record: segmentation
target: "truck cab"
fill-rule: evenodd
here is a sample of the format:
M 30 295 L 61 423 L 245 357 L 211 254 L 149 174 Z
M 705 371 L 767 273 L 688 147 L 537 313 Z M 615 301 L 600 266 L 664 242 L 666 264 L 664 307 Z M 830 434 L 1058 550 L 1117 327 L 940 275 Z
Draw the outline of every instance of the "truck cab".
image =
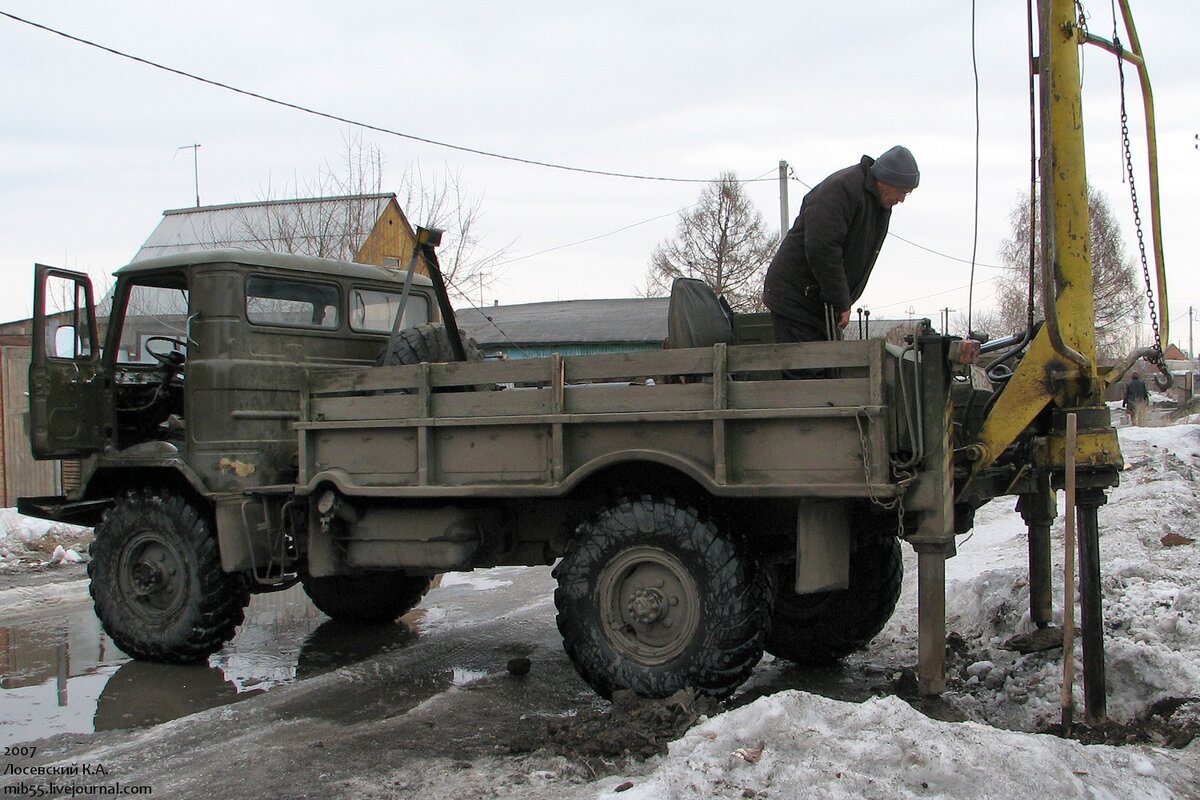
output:
M 29 378 L 31 448 L 38 459 L 81 459 L 81 484 L 66 496 L 20 498 L 21 513 L 98 527 L 89 567 L 98 616 L 119 646 L 133 657 L 179 662 L 201 660 L 234 634 L 250 594 L 291 586 L 304 555 L 277 522 L 289 507 L 249 496 L 261 487 L 291 483 L 297 474 L 296 423 L 304 388 L 314 373 L 380 364 L 394 331 L 437 321 L 442 315 L 429 278 L 408 270 L 266 252 L 216 250 L 180 253 L 138 261 L 118 270 L 105 314 L 98 314 L 93 287 L 85 274 L 36 264 L 33 348 Z
M 290 425 L 297 419 L 300 394 L 307 370 L 375 364 L 386 345 L 404 289 L 404 272 L 376 266 L 251 251 L 219 250 L 176 254 L 135 262 L 117 271 L 107 318 L 97 318 L 90 279 L 77 273 L 37 264 L 33 348 L 30 376 L 31 444 L 37 458 L 87 458 L 80 500 L 104 493 L 90 484 L 108 470 L 166 466 L 182 471 L 195 490 L 206 495 L 286 480 L 294 473 L 295 438 Z M 416 274 L 404 307 L 402 328 L 438 318 L 428 279 Z

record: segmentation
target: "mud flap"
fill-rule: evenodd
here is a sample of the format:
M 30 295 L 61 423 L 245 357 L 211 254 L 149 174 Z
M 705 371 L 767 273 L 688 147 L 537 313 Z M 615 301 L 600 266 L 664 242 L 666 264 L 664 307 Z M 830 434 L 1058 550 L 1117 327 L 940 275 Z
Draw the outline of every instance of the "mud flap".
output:
M 847 504 L 843 501 L 800 502 L 797 509 L 797 537 L 795 593 L 802 594 L 845 589 L 849 587 L 850 527 Z

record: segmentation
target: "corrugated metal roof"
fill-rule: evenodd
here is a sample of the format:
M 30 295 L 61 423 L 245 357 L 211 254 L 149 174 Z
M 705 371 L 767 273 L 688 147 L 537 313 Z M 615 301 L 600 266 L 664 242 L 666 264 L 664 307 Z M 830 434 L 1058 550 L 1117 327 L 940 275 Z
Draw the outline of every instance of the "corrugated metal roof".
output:
M 168 210 L 131 262 L 162 255 L 203 249 L 222 248 L 296 253 L 348 261 L 352 260 L 395 194 L 383 193 L 368 195 L 254 202 Z
M 857 316 L 852 312 L 849 325 L 844 331 L 844 338 L 848 340 L 887 338 L 899 329 L 897 335 L 905 335 L 914 331 L 921 320 L 907 319 L 869 319 L 863 322 L 863 336 L 859 335 L 859 321 Z
M 572 344 L 661 343 L 667 334 L 668 298 L 627 298 L 621 299 L 558 301 L 458 310 L 456 315 L 460 328 L 484 347 L 564 345 Z

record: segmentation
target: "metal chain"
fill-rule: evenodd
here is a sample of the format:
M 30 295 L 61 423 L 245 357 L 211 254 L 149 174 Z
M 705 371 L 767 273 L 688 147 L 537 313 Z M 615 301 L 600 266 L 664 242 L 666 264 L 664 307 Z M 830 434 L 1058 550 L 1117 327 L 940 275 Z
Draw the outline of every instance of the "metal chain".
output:
M 1126 103 L 1125 80 L 1122 55 L 1123 49 L 1119 38 L 1114 35 L 1113 43 L 1116 48 L 1120 91 L 1121 126 L 1125 165 L 1130 191 L 1138 247 L 1145 286 L 1145 291 L 1154 338 L 1155 353 L 1150 360 L 1166 374 L 1170 373 L 1164 359 L 1164 350 L 1154 296 L 1136 187 Z
M 896 484 L 898 491 L 897 496 L 890 500 L 885 500 L 876 493 L 871 475 L 870 451 L 863 423 L 865 412 L 863 408 L 857 408 L 855 412 L 855 419 L 858 430 L 863 457 L 864 474 L 868 490 L 869 500 L 874 504 L 886 510 L 896 509 L 897 515 L 898 531 L 903 535 L 904 500 L 908 487 L 916 478 L 915 471 L 909 471 L 893 468 L 893 474 L 898 479 Z

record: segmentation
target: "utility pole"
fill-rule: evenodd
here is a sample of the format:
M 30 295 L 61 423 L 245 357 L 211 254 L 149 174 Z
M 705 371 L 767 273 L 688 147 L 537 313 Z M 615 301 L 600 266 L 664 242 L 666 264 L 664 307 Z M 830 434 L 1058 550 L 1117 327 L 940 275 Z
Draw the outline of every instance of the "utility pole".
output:
M 780 238 L 781 243 L 786 235 L 790 227 L 789 203 L 787 177 L 788 165 L 785 160 L 779 160 L 780 208 L 781 229 Z
M 942 322 L 941 331 L 943 335 L 949 335 L 949 313 L 953 312 L 958 310 L 946 307 L 945 307 L 940 310 L 942 318 Z
M 1197 366 L 1193 342 L 1193 332 L 1194 310 L 1194 306 L 1189 306 L 1189 345 L 1187 353 L 1189 362 L 1187 378 L 1185 383 L 1189 396 L 1194 396 L 1196 392 L 1195 380 L 1196 376 Z
M 177 150 L 189 149 L 193 149 L 194 173 L 194 181 L 196 201 L 196 208 L 200 207 L 200 197 L 198 187 L 198 150 L 201 145 L 197 142 L 196 144 L 178 147 Z

